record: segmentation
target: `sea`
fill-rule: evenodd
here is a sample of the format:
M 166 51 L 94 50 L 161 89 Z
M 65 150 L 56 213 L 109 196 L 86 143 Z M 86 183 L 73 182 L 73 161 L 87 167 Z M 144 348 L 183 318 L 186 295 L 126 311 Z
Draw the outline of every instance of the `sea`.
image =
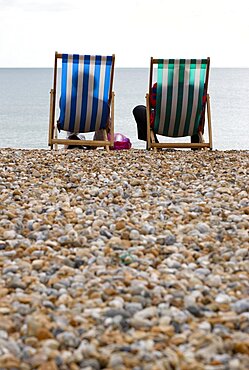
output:
M 53 69 L 47 68 L 0 68 L 0 148 L 48 149 L 49 105 L 49 93 L 53 83 Z M 214 68 L 210 70 L 209 91 L 211 102 L 211 109 L 213 140 L 213 148 L 217 150 L 249 150 L 249 68 Z M 132 110 L 136 105 L 145 104 L 145 95 L 148 90 L 148 82 L 149 70 L 145 68 L 115 68 L 114 89 L 115 94 L 114 109 L 114 121 L 115 131 L 123 134 L 128 137 L 132 143 L 132 147 L 136 149 L 144 149 L 146 143 L 137 139 L 136 124 L 133 117 Z M 159 136 L 159 141 L 169 140 Z M 58 109 L 55 114 L 58 118 Z M 207 139 L 207 128 L 205 135 Z

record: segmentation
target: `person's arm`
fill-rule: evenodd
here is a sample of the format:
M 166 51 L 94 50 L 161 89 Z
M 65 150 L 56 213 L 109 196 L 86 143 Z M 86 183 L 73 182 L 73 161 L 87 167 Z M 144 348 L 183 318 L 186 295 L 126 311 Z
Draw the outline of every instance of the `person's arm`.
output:
M 155 117 L 156 101 L 156 95 L 157 87 L 157 83 L 154 83 L 154 84 L 151 90 L 150 95 L 150 103 L 151 109 L 150 120 L 151 128 L 155 127 L 154 126 Z

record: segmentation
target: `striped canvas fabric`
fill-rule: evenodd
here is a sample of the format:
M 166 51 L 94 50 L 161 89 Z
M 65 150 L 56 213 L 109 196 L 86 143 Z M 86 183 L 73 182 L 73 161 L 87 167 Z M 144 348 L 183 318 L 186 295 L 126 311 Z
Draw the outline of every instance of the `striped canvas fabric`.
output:
M 192 136 L 193 134 L 197 133 L 201 115 L 203 97 L 207 66 L 207 59 L 170 59 L 166 60 L 159 60 L 157 74 L 157 87 L 156 110 L 154 128 L 154 132 L 161 135 L 172 137 Z
M 62 61 L 61 93 L 60 102 L 60 114 L 58 122 L 58 129 L 67 131 L 80 133 L 96 131 L 100 129 L 106 128 L 110 110 L 109 103 L 109 99 L 112 65 L 112 56 L 93 56 L 87 55 L 83 56 L 74 54 L 62 54 Z

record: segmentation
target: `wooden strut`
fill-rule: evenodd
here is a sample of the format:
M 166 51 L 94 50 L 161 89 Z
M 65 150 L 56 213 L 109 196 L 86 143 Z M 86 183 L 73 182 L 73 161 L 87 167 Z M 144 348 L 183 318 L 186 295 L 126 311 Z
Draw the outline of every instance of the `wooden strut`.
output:
M 111 138 L 110 139 L 110 144 L 112 148 L 114 145 L 114 105 L 115 93 L 113 92 L 112 91 L 111 107 L 111 121 L 110 134 Z
M 50 91 L 50 103 L 49 120 L 49 130 L 48 145 L 52 146 L 51 145 L 52 143 L 53 133 L 52 129 L 53 125 L 53 98 L 54 92 L 52 88 Z
M 147 92 L 146 97 L 146 109 L 147 125 L 147 150 L 150 150 L 151 148 L 151 135 L 150 118 L 150 108 L 149 99 L 149 95 Z
M 210 99 L 210 98 L 209 94 L 207 94 L 207 109 L 208 125 L 208 129 L 210 149 L 211 150 L 213 149 L 212 134 L 211 117 Z
M 151 145 L 152 147 L 161 148 L 209 148 L 210 146 L 210 144 L 208 143 L 155 143 Z
M 68 145 L 75 145 L 80 146 L 78 145 L 87 146 L 105 146 L 110 145 L 110 141 L 106 140 L 102 141 L 92 140 L 78 140 L 60 139 L 52 139 L 51 144 L 55 144 Z
M 58 54 L 59 53 L 55 52 L 54 73 L 53 90 L 52 110 L 51 130 L 51 134 L 52 140 L 54 137 L 54 131 L 57 130 L 57 127 L 55 127 L 55 110 L 56 100 L 56 96 L 57 88 L 56 90 L 57 84 L 57 62 Z M 51 149 L 53 149 L 53 145 L 51 141 Z

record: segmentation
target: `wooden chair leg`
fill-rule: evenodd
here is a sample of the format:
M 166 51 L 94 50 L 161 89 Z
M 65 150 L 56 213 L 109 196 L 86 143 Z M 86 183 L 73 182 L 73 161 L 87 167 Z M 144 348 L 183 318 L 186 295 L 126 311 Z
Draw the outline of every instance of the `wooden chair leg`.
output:
M 57 124 L 55 124 L 54 129 L 54 135 L 55 139 L 58 139 L 58 131 Z M 57 143 L 54 145 L 56 151 L 57 149 L 58 151 L 58 144 Z
M 110 141 L 110 145 L 106 145 L 105 148 L 108 152 L 110 151 L 110 147 L 113 147 L 114 145 L 114 100 L 115 94 L 116 93 L 112 92 L 111 97 L 111 110 L 110 119 L 108 125 L 108 130 L 110 134 L 110 140 L 108 140 L 108 137 L 107 130 L 104 129 L 103 132 L 103 137 L 105 141 Z
M 152 144 L 152 145 L 154 152 L 157 152 L 157 147 L 153 146 L 154 143 L 155 145 L 155 136 L 153 130 L 150 130 L 150 136 Z
M 108 139 L 107 133 L 106 129 L 103 129 L 103 137 L 106 142 Z M 110 150 L 110 146 L 108 145 L 106 145 L 105 148 L 107 151 L 108 153 Z
M 110 126 L 111 146 L 112 148 L 114 145 L 114 104 L 115 94 L 113 91 L 112 93 L 111 110 L 111 121 Z
M 146 109 L 147 125 L 147 142 L 146 149 L 149 150 L 151 149 L 151 138 L 150 131 L 151 133 L 150 120 L 150 110 L 149 99 L 149 95 L 147 92 L 146 97 Z
M 207 96 L 207 110 L 208 126 L 208 131 L 210 147 L 210 150 L 212 150 L 213 146 L 212 137 L 212 133 L 211 118 L 211 114 L 210 101 L 210 97 L 208 93 Z
M 50 94 L 50 103 L 49 120 L 49 129 L 48 136 L 49 134 L 48 141 L 48 145 L 50 146 L 51 150 L 53 149 L 52 138 L 53 140 L 54 128 L 54 124 L 53 111 L 54 111 L 53 107 L 54 101 L 54 91 L 55 90 L 51 89 Z

